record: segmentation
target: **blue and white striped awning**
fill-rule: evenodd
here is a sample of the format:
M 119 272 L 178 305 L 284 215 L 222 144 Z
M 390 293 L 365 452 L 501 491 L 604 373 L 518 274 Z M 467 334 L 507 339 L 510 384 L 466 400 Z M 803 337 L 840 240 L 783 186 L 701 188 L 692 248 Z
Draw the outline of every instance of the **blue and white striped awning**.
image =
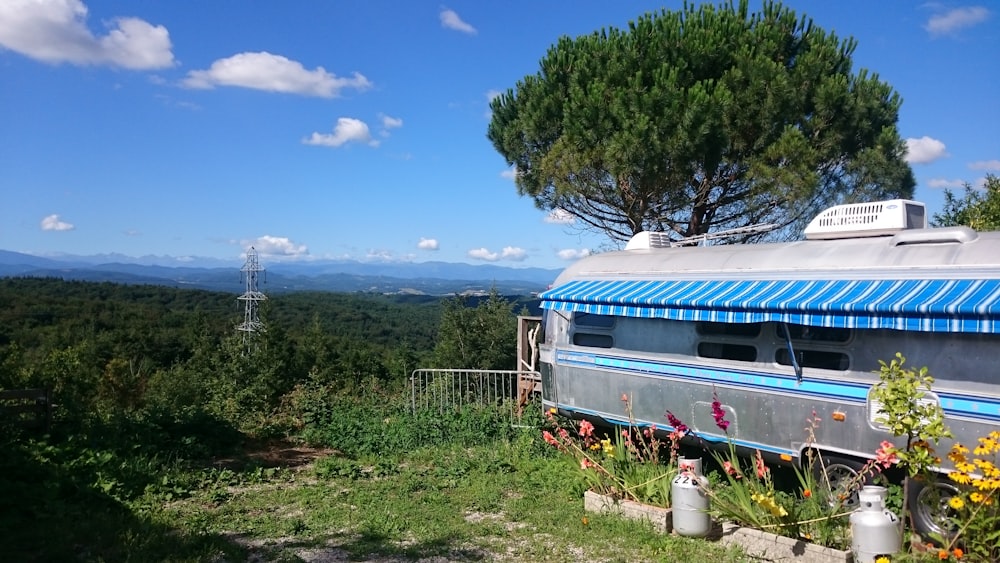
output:
M 872 329 L 890 329 L 914 331 L 1000 333 L 1000 279 L 959 280 L 929 279 L 924 280 L 773 280 L 627 281 L 589 280 L 572 281 L 543 292 L 541 306 L 546 309 L 608 315 L 693 321 L 744 323 L 773 321 L 815 326 Z

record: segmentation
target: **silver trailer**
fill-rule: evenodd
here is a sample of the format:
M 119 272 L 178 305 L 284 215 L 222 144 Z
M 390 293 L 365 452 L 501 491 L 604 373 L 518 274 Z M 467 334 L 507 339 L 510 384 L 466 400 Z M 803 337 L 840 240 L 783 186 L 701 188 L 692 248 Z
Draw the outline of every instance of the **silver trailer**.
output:
M 809 447 L 822 456 L 833 478 L 858 470 L 885 439 L 905 447 L 877 422 L 877 408 L 869 394 L 878 379 L 879 360 L 889 361 L 900 351 L 909 367 L 927 366 L 936 383 L 926 399 L 940 403 L 956 441 L 969 445 L 1000 426 L 1000 232 L 978 233 L 965 227 L 929 229 L 922 203 L 901 200 L 833 207 L 812 221 L 802 241 L 772 244 L 688 246 L 667 240 L 662 233 L 640 233 L 621 251 L 596 254 L 569 266 L 541 296 L 544 328 L 539 353 L 543 405 L 569 415 L 618 424 L 634 423 L 672 430 L 664 414 L 670 410 L 705 441 L 723 444 L 730 439 L 745 452 L 759 450 L 772 461 L 801 464 Z M 924 501 L 912 512 L 919 531 L 943 531 L 940 516 Z M 716 395 L 731 422 L 727 435 L 716 426 L 709 406 Z M 822 421 L 811 444 L 804 429 L 814 412 Z M 631 420 L 621 396 L 630 396 Z M 915 491 L 920 502 L 932 488 Z M 942 455 L 952 443 L 939 444 Z M 936 484 L 947 492 L 947 480 Z

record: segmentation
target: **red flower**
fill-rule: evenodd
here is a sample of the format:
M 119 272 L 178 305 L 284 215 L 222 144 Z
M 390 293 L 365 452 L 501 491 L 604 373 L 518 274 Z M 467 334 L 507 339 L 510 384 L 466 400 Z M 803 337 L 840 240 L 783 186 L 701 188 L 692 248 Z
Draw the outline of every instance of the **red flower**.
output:
M 543 431 L 543 438 L 545 441 L 547 443 L 554 446 L 559 446 L 559 442 L 553 437 L 551 433 L 547 431 Z
M 725 420 L 726 411 L 723 408 L 721 403 L 718 398 L 717 393 L 713 392 L 713 401 L 711 405 L 713 417 L 717 426 L 726 433 L 731 422 Z
M 582 420 L 579 426 L 579 432 L 581 436 L 586 437 L 593 436 L 594 428 L 593 424 L 586 420 Z
M 670 411 L 668 410 L 665 415 L 669 423 L 675 430 L 681 437 L 688 431 L 688 427 Z

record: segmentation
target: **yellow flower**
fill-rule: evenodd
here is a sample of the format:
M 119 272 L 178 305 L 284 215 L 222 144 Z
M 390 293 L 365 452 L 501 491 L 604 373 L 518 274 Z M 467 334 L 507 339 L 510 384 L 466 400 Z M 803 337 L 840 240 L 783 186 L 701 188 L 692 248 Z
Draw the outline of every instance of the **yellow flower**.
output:
M 953 449 L 948 455 L 948 457 L 952 462 L 957 464 L 960 463 L 967 463 L 967 459 L 965 455 L 957 450 Z
M 952 451 L 958 454 L 964 454 L 969 452 L 969 449 L 965 446 L 959 443 L 955 443 L 952 447 Z
M 991 480 L 978 479 L 974 479 L 972 483 L 973 486 L 980 491 L 987 491 L 992 490 L 991 484 Z
M 891 563 L 890 557 L 886 556 L 879 556 L 879 557 L 875 559 L 874 563 Z
M 991 431 L 989 434 L 989 438 L 994 439 L 992 440 L 1000 441 L 1000 431 Z
M 982 504 L 986 500 L 986 496 L 978 492 L 972 492 L 969 496 L 970 501 L 978 504 Z
M 996 469 L 993 463 L 987 460 L 976 458 L 973 463 L 979 468 L 982 473 L 987 474 L 992 471 Z
M 964 503 L 963 499 L 959 496 L 954 496 L 949 499 L 948 503 L 950 507 L 956 510 L 960 510 L 964 507 Z
M 978 440 L 981 446 L 987 450 L 987 453 L 991 452 L 996 451 L 1000 448 L 1000 443 L 996 440 L 989 437 L 979 437 Z
M 955 466 L 958 471 L 965 473 L 970 473 L 975 471 L 976 469 L 975 465 L 971 463 L 956 463 Z
M 605 454 L 613 458 L 615 453 L 615 446 L 612 444 L 610 439 L 601 440 L 601 445 Z
M 959 484 L 967 484 L 971 482 L 971 477 L 967 473 L 959 472 L 952 472 L 948 474 L 948 478 L 953 481 Z

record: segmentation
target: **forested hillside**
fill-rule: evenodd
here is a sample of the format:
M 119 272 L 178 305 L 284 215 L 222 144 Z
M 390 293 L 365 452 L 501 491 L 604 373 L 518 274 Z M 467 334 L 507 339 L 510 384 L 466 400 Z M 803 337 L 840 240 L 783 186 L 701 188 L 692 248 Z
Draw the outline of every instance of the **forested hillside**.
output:
M 261 304 L 260 316 L 267 328 L 247 346 L 235 328 L 243 319 L 243 306 L 236 294 L 155 286 L 67 281 L 51 278 L 0 278 L 0 388 L 50 388 L 57 406 L 56 421 L 77 423 L 131 413 L 158 414 L 173 417 L 197 413 L 217 417 L 242 430 L 256 433 L 283 420 L 283 408 L 308 394 L 350 393 L 364 387 L 398 392 L 411 370 L 421 367 L 474 367 L 448 363 L 468 361 L 479 367 L 513 368 L 515 306 L 522 310 L 524 303 L 494 295 L 481 300 L 355 293 L 302 292 L 272 296 Z M 448 317 L 448 338 L 475 339 L 463 331 L 476 331 L 476 310 L 495 315 L 501 336 L 487 334 L 494 344 L 476 347 L 476 354 L 492 354 L 488 361 L 469 356 L 469 349 L 437 342 L 442 315 Z

